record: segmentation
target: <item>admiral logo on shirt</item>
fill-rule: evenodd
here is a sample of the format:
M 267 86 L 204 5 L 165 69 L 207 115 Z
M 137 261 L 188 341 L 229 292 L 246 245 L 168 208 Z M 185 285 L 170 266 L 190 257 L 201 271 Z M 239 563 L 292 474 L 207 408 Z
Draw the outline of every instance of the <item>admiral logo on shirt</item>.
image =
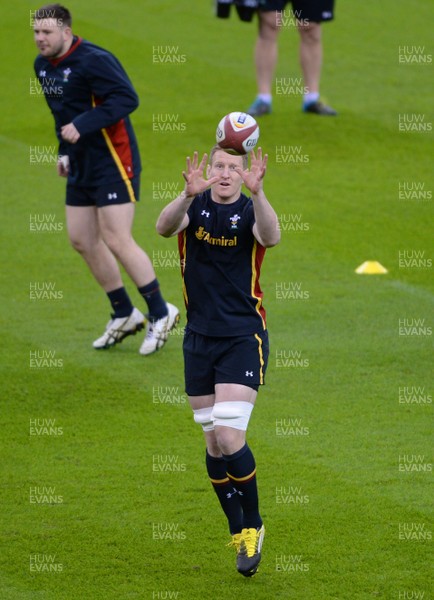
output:
M 210 233 L 204 230 L 204 226 L 199 226 L 198 230 L 195 233 L 195 235 L 198 240 L 207 242 L 208 244 L 220 246 L 237 246 L 237 236 L 234 236 L 234 238 L 226 238 L 225 236 L 217 237 L 212 237 Z

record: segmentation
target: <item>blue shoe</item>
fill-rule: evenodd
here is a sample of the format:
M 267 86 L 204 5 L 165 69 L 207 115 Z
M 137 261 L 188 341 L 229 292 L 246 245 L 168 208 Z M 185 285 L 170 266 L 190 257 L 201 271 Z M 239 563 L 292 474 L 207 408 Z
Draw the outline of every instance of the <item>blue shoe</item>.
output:
M 332 108 L 326 105 L 322 101 L 317 100 L 308 104 L 303 104 L 303 112 L 311 113 L 320 115 L 325 116 L 336 116 L 337 112 Z
M 270 114 L 272 112 L 271 103 L 266 102 L 258 98 L 255 99 L 255 100 L 247 110 L 246 112 L 250 115 L 254 117 L 261 116 L 266 114 Z

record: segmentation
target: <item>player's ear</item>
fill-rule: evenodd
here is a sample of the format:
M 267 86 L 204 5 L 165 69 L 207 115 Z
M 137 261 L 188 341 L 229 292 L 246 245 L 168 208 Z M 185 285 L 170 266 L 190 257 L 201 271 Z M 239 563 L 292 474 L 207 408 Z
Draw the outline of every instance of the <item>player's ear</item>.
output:
M 211 169 L 211 165 L 209 163 L 206 168 L 206 175 L 208 179 L 210 174 Z

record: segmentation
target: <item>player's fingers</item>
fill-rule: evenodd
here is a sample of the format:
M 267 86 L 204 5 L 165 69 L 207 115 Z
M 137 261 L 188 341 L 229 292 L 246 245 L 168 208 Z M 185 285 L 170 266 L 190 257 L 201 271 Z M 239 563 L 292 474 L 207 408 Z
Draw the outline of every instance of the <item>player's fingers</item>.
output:
M 183 171 L 182 174 L 183 177 L 186 182 L 188 182 L 188 177 L 185 171 Z
M 202 172 L 207 163 L 208 157 L 207 153 L 204 153 L 204 154 L 201 161 L 199 165 L 199 168 Z
M 196 151 L 194 151 L 193 158 L 193 169 L 196 170 L 198 166 L 198 152 Z
M 263 161 L 260 166 L 259 168 L 258 175 L 258 179 L 261 180 L 265 175 L 267 167 L 266 161 Z
M 68 175 L 68 169 L 64 167 L 62 163 L 58 163 L 57 168 L 58 175 L 62 177 L 67 177 Z

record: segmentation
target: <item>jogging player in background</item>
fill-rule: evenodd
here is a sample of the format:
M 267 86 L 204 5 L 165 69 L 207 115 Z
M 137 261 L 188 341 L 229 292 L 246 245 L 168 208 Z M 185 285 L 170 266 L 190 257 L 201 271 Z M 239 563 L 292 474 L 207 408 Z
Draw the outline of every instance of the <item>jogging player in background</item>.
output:
M 164 301 L 150 258 L 136 243 L 131 232 L 136 203 L 139 199 L 139 187 L 141 166 L 138 146 L 129 116 L 138 106 L 138 97 L 124 69 L 113 54 L 73 34 L 71 15 L 68 9 L 58 4 L 48 4 L 34 12 L 34 37 L 39 53 L 34 65 L 35 71 L 54 119 L 59 148 L 58 175 L 67 178 L 66 195 L 66 216 L 68 235 L 74 249 L 82 255 L 96 280 L 106 293 L 112 306 L 113 314 L 102 336 L 93 342 L 94 348 L 101 349 L 111 347 L 144 327 L 145 317 L 132 303 L 122 281 L 118 262 L 122 265 L 144 299 L 148 309 L 145 339 L 140 348 L 140 353 L 146 355 L 158 350 L 167 340 L 169 330 L 179 321 L 179 312 L 176 307 Z
M 184 338 L 185 385 L 196 423 L 202 426 L 206 443 L 206 466 L 209 477 L 228 521 L 233 545 L 237 552 L 237 569 L 242 575 L 251 576 L 256 573 L 261 556 L 264 527 L 259 511 L 255 460 L 246 440 L 246 431 L 259 386 L 263 384 L 269 351 L 265 315 L 259 277 L 265 249 L 278 244 L 280 237 L 277 216 L 263 192 L 263 178 L 266 170 L 267 158 L 259 148 L 257 156 L 251 151 L 251 167 L 247 168 L 248 156 L 233 156 L 215 146 L 211 151 L 206 180 L 204 176 L 207 154 L 199 163 L 197 151 L 187 162 L 187 169 L 183 174 L 186 189 L 162 210 L 157 223 L 157 232 L 166 237 L 177 235 L 182 268 L 184 297 L 187 311 L 187 325 Z M 251 199 L 240 192 L 243 182 L 251 194 Z

